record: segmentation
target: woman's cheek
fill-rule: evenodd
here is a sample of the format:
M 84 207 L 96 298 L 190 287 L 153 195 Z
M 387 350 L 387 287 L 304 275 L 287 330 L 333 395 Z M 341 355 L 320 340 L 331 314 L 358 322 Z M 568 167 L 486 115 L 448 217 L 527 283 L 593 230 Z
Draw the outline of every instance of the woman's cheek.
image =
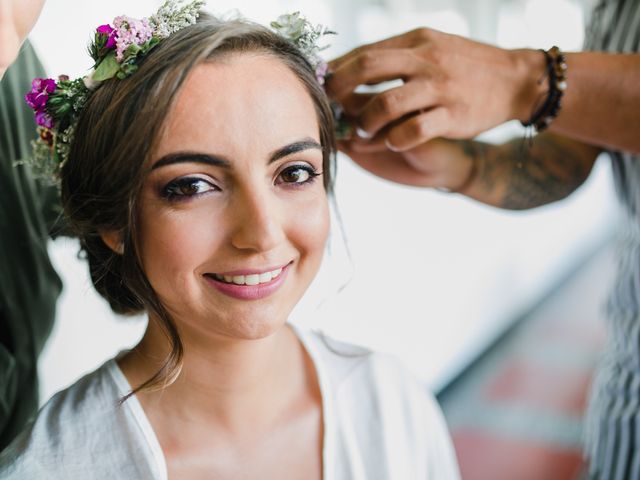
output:
M 327 240 L 330 226 L 329 208 L 326 193 L 323 191 L 309 200 L 303 208 L 296 209 L 296 217 L 293 224 L 296 232 L 296 236 L 307 246 L 307 249 L 320 250 L 320 254 L 324 251 L 324 247 Z
M 142 243 L 142 252 L 143 266 L 149 277 L 157 277 L 161 274 L 180 277 L 182 273 L 195 270 L 198 266 L 212 258 L 220 247 L 222 241 L 223 233 L 221 226 L 223 222 L 216 218 L 215 212 L 208 212 L 203 209 L 194 208 L 171 212 L 162 212 L 155 215 L 148 214 L 143 220 Z

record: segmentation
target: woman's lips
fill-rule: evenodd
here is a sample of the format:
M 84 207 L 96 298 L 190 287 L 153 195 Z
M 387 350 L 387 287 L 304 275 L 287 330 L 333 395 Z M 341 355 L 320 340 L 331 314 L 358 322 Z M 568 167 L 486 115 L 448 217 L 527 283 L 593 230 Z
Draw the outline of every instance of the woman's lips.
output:
M 246 300 L 255 300 L 267 297 L 276 291 L 284 282 L 287 275 L 290 264 L 285 265 L 287 266 L 265 271 L 242 271 L 229 272 L 222 274 L 204 274 L 205 279 L 220 292 L 234 298 Z

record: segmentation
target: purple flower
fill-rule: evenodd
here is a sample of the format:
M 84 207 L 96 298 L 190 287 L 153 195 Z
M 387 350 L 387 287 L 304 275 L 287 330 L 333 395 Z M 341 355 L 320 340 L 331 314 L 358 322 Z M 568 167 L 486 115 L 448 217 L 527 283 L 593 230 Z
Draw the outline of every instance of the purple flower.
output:
M 117 31 L 108 24 L 99 26 L 96 30 L 96 32 L 103 35 L 108 35 L 108 38 L 104 48 L 112 49 L 116 44 L 116 39 Z
M 49 129 L 53 128 L 54 123 L 52 117 L 47 113 L 43 110 L 38 110 L 40 111 L 36 111 L 35 115 L 36 123 L 40 126 L 45 127 Z
M 36 111 L 44 110 L 47 103 L 49 94 L 54 92 L 56 88 L 56 82 L 52 79 L 35 78 L 32 82 L 32 88 L 30 92 L 25 95 L 25 100 L 29 107 Z

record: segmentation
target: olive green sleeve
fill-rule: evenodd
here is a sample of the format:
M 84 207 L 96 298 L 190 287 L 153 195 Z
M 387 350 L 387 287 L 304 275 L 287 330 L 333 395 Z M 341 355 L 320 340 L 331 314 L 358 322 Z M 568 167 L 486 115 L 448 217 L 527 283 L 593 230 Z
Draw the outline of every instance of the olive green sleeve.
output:
M 0 252 L 0 367 L 0 448 L 4 447 L 23 427 L 38 408 L 37 360 L 53 325 L 56 300 L 61 290 L 61 283 L 50 262 L 47 251 L 49 232 L 57 218 L 58 202 L 55 187 L 46 187 L 34 179 L 25 165 L 16 166 L 16 162 L 30 154 L 32 140 L 36 134 L 33 114 L 25 103 L 24 98 L 33 77 L 45 75 L 32 46 L 27 43 L 23 47 L 17 60 L 7 71 L 0 84 Z

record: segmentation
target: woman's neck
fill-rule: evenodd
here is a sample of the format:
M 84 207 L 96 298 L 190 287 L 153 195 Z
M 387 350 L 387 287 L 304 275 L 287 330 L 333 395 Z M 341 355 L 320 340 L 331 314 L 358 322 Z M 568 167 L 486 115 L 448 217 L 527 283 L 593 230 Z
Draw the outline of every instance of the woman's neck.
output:
M 183 429 L 189 425 L 208 425 L 209 429 L 221 430 L 233 436 L 262 429 L 266 431 L 295 405 L 313 397 L 319 398 L 315 369 L 292 329 L 286 326 L 266 338 L 255 340 L 243 340 L 207 337 L 187 332 L 180 332 L 184 348 L 183 369 L 175 382 L 161 391 L 149 392 L 140 392 L 137 396 L 156 429 L 164 427 Z M 137 347 L 118 362 L 132 386 L 140 385 L 157 371 L 167 350 L 165 337 L 154 322 L 150 322 L 147 332 Z

